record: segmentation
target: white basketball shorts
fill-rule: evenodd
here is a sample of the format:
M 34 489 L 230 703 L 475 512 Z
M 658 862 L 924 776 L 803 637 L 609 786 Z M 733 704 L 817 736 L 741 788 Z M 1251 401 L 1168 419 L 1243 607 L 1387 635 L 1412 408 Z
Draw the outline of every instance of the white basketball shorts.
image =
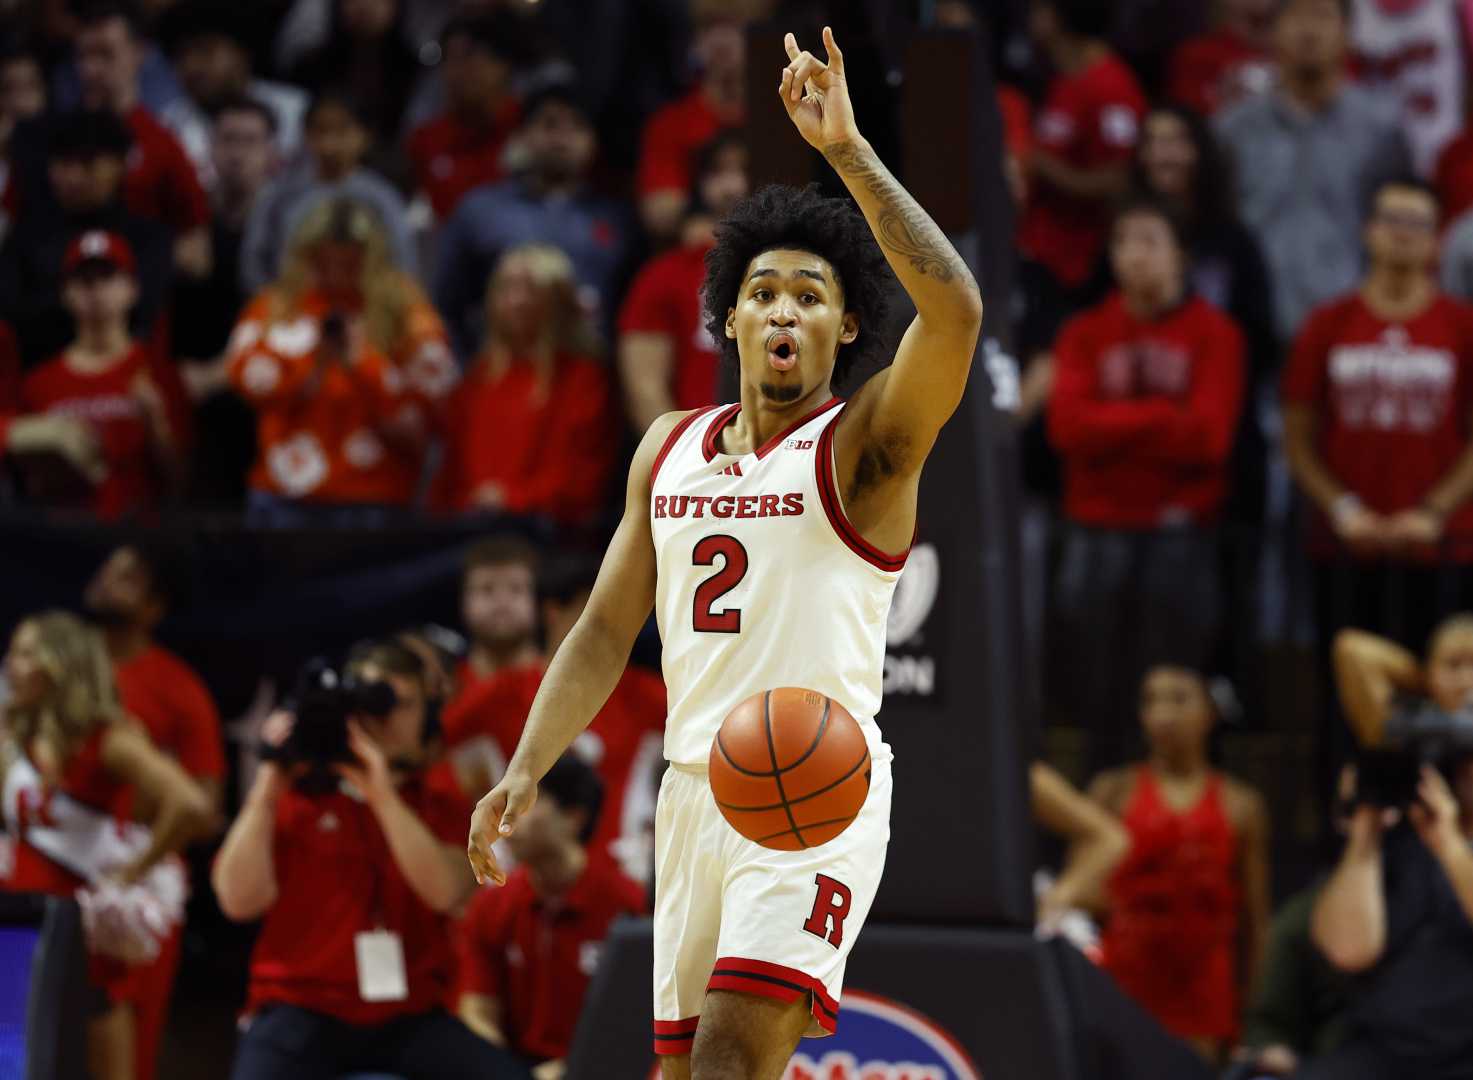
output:
M 843 833 L 821 846 L 791 852 L 766 849 L 742 837 L 724 820 L 712 796 L 705 770 L 671 765 L 662 780 L 656 812 L 656 881 L 654 913 L 654 1047 L 657 1054 L 689 1054 L 707 989 L 747 992 L 789 1002 L 807 995 L 813 1013 L 806 1036 L 831 1035 L 836 1029 L 846 959 L 871 908 L 881 878 L 888 841 L 892 786 L 890 757 L 873 758 L 869 793 L 859 815 Z

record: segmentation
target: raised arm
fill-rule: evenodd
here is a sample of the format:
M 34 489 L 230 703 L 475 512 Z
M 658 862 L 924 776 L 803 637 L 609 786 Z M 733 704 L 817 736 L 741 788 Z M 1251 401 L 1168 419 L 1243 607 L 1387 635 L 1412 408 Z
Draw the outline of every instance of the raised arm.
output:
M 516 749 L 500 782 L 477 803 L 472 819 L 467 854 L 478 881 L 504 884 L 505 876 L 490 848 L 493 842 L 511 832 L 520 816 L 535 803 L 538 782 L 603 706 L 626 667 L 633 642 L 653 608 L 656 579 L 656 557 L 650 526 L 650 492 L 652 468 L 659 450 L 683 414 L 670 413 L 656 421 L 645 434 L 630 469 L 623 517 L 610 543 L 587 606 L 549 664 Z
M 1368 632 L 1354 629 L 1345 629 L 1337 633 L 1332 647 L 1334 670 L 1342 707 L 1358 743 L 1363 747 L 1376 747 L 1381 741 L 1394 698 L 1398 691 L 1415 694 L 1423 690 L 1420 666 L 1415 656 L 1395 643 Z
M 1068 857 L 1054 885 L 1040 901 L 1038 916 L 1041 923 L 1050 923 L 1075 906 L 1102 910 L 1105 882 L 1130 850 L 1129 835 L 1115 816 L 1073 787 L 1061 774 L 1042 762 L 1035 762 L 1030 769 L 1031 809 L 1035 822 L 1071 844 Z
M 790 61 L 782 74 L 780 91 L 788 114 L 806 140 L 823 153 L 863 212 L 888 262 L 917 309 L 917 316 L 904 335 L 891 368 L 873 380 L 853 402 L 866 419 L 866 442 L 887 447 L 891 471 L 905 475 L 917 472 L 940 429 L 962 398 L 981 325 L 983 303 L 974 277 L 942 231 L 892 175 L 857 129 L 845 81 L 844 59 L 828 26 L 822 32 L 828 63 L 799 48 L 792 33 L 784 39 Z

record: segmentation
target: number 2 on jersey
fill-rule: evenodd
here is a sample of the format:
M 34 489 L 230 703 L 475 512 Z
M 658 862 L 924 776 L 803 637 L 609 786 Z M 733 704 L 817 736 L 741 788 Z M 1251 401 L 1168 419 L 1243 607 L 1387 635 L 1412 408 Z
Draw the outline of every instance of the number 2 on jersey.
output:
M 722 568 L 699 585 L 695 590 L 693 606 L 693 629 L 698 632 L 721 633 L 738 633 L 741 629 L 741 608 L 724 608 L 718 612 L 713 609 L 717 601 L 736 586 L 744 577 L 748 569 L 748 555 L 743 545 L 734 537 L 723 534 L 704 537 L 696 543 L 693 552 L 693 566 L 714 566 L 719 555 L 723 562 Z

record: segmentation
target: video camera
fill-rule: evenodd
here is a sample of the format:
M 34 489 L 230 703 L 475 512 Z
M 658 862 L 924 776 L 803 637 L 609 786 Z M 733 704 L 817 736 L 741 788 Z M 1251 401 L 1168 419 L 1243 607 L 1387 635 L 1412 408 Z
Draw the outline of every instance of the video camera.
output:
M 360 680 L 346 669 L 341 669 L 319 657 L 308 662 L 300 671 L 292 694 L 285 707 L 295 716 L 291 732 L 281 745 L 262 755 L 284 763 L 308 765 L 310 772 L 327 773 L 333 764 L 354 762 L 355 758 L 349 747 L 347 721 L 352 716 L 385 717 L 399 701 L 394 689 L 388 682 Z
M 1473 704 L 1448 713 L 1428 700 L 1398 702 L 1387 722 L 1381 747 L 1361 752 L 1357 764 L 1355 803 L 1390 808 L 1405 808 L 1416 800 L 1423 765 L 1431 765 L 1450 775 L 1452 766 L 1473 754 Z

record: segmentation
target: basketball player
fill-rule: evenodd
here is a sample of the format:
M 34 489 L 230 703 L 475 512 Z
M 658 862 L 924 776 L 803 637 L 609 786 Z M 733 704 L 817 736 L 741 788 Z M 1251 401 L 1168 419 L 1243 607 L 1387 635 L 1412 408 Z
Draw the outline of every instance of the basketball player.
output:
M 624 668 L 632 644 L 653 605 L 661 632 L 669 705 L 664 751 L 672 766 L 663 780 L 656 820 L 655 1041 L 666 1080 L 776 1080 L 802 1036 L 833 1032 L 846 959 L 876 894 L 889 835 L 890 754 L 873 719 L 880 703 L 886 614 L 915 529 L 918 481 L 926 455 L 963 394 L 981 322 L 980 292 L 960 256 L 876 156 L 855 125 L 841 53 L 825 27 L 826 64 L 785 37 L 790 62 L 781 75 L 781 100 L 804 139 L 823 153 L 862 210 L 879 250 L 848 203 L 804 191 L 769 187 L 735 209 L 717 233 L 704 292 L 709 329 L 741 366 L 740 402 L 661 417 L 647 431 L 630 470 L 625 515 L 612 540 L 589 604 L 551 663 L 506 776 L 477 804 L 468 852 L 478 879 L 504 882 L 490 844 L 513 830 L 536 798 L 538 780 L 598 711 Z M 842 702 L 866 732 L 874 765 L 866 805 L 844 834 L 818 847 L 780 853 L 743 840 L 720 816 L 704 775 L 710 747 L 727 711 L 752 693 L 781 686 L 808 687 Z M 885 285 L 881 251 L 918 309 L 891 363 L 845 402 L 834 398 L 830 382 L 876 346 Z

